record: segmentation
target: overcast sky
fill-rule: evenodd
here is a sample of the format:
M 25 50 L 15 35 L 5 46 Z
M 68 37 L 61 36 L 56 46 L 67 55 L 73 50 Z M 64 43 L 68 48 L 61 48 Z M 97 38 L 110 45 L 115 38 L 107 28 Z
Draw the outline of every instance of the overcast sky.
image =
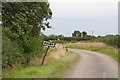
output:
M 46 30 L 42 32 L 47 35 L 53 34 L 57 35 L 61 34 L 65 36 L 71 36 L 71 35 L 74 30 L 85 31 L 90 35 L 92 34 L 92 29 L 93 31 L 95 36 L 110 34 L 117 34 L 118 32 L 118 1 L 120 0 L 49 0 L 50 4 L 50 8 L 52 9 L 53 15 L 51 20 L 50 21 L 50 22 L 53 27 L 52 29 L 46 29 Z

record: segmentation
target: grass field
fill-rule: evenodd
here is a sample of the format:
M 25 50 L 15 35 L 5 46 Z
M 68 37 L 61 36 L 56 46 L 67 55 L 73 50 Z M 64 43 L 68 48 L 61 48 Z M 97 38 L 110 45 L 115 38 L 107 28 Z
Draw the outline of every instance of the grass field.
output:
M 48 61 L 47 62 L 47 63 L 42 66 L 39 65 L 35 66 L 31 66 L 18 70 L 13 70 L 9 72 L 3 74 L 3 77 L 6 78 L 60 78 L 64 76 L 65 74 L 74 63 L 76 61 L 78 61 L 76 60 L 80 57 L 78 53 L 74 53 L 74 52 L 69 51 L 63 56 L 59 57 L 59 59 L 52 60 L 52 59 Z
M 67 44 L 68 49 L 69 48 L 82 49 L 93 51 L 102 53 L 108 55 L 112 57 L 117 61 L 118 61 L 118 49 L 114 47 L 103 44 L 105 43 L 99 42 L 76 42 L 78 43 L 73 43 Z

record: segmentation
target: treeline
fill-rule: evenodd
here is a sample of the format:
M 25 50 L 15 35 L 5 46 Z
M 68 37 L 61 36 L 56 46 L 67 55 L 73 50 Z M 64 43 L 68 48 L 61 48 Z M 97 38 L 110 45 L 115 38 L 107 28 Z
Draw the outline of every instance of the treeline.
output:
M 51 37 L 45 37 L 44 40 L 48 41 L 49 40 L 53 40 L 62 41 L 60 40 L 69 41 L 84 41 L 93 39 L 93 37 L 55 37 L 57 38 L 53 37 L 55 38 Z
M 96 37 L 87 35 L 83 37 L 79 36 L 81 37 L 78 36 L 66 37 L 62 35 L 50 35 L 48 36 L 44 35 L 44 40 L 47 41 L 51 40 L 52 41 L 58 43 L 63 43 L 70 42 L 83 41 L 87 41 L 92 39 Z
M 69 37 L 65 37 L 62 35 L 52 35 L 48 36 L 44 35 L 44 40 L 49 41 L 47 40 L 52 40 L 53 42 L 60 43 L 74 42 L 81 41 L 89 41 L 102 42 L 108 45 L 113 46 L 119 48 L 120 48 L 120 39 L 119 35 L 109 35 L 94 37 L 96 36 L 85 35 L 81 37 L 82 36 L 75 36 Z M 73 35 L 74 32 L 75 32 L 76 35 L 76 31 L 75 31 L 71 34 Z M 79 33 L 78 30 L 77 32 Z
M 51 40 L 58 43 L 72 42 L 81 41 L 87 41 L 95 38 L 95 36 L 88 35 L 86 31 L 82 31 L 82 32 L 78 30 L 75 30 L 71 35 L 73 36 L 69 37 L 65 37 L 64 35 L 54 35 L 54 34 L 47 36 L 43 34 L 44 38 L 44 40 L 49 41 L 47 40 Z
M 40 36 L 42 28 L 44 31 L 46 28 L 50 28 L 49 24 L 48 19 L 51 19 L 52 13 L 51 9 L 49 7 L 49 3 L 47 2 L 12 2 L 3 2 L 2 5 L 2 31 L 3 29 L 2 36 L 2 66 L 3 70 L 7 68 L 14 67 L 15 65 L 24 66 L 28 65 L 32 59 L 33 60 L 36 57 L 40 57 L 40 55 L 43 51 L 42 43 L 43 39 L 41 35 Z

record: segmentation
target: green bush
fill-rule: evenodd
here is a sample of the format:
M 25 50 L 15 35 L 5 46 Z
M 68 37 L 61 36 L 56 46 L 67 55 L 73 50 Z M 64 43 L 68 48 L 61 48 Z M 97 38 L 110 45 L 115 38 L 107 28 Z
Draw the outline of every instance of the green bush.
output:
M 120 42 L 119 44 L 120 40 L 118 36 L 114 36 L 116 37 L 102 37 L 93 39 L 90 41 L 102 42 L 108 45 L 113 46 L 119 48 L 120 46 Z
M 2 49 L 3 47 L 2 52 L 2 58 L 3 66 L 2 64 L 3 69 L 11 67 L 13 67 L 13 65 L 18 64 L 22 65 L 20 66 L 25 66 L 29 64 L 30 60 L 34 59 L 34 57 L 36 57 L 41 56 L 39 55 L 43 52 L 43 48 L 41 42 L 42 44 L 42 40 L 39 38 L 31 38 L 30 40 L 26 40 L 24 46 L 26 47 L 21 46 L 21 45 L 14 41 L 12 41 L 4 35 L 3 34 L 2 43 Z
M 2 28 L 3 44 L 2 42 L 3 52 L 2 50 L 3 58 L 2 62 L 3 64 L 3 68 L 14 67 L 12 66 L 18 63 L 21 65 L 19 66 L 23 65 L 24 66 L 29 65 L 30 61 L 35 57 L 40 55 L 41 54 L 43 50 L 42 43 L 42 37 L 40 37 L 41 32 L 42 28 L 44 30 L 51 27 L 48 20 L 51 19 L 52 15 L 52 12 L 50 8 L 49 9 L 49 4 L 46 2 L 42 3 L 38 3 L 34 2 L 33 3 L 29 2 L 26 3 L 22 2 L 21 3 L 17 2 L 9 3 L 3 3 L 2 6 Z M 8 14 L 9 12 L 9 16 Z
M 2 59 L 3 65 L 2 66 L 3 68 L 12 67 L 13 63 L 14 65 L 16 60 L 17 61 L 16 59 L 19 59 L 15 56 L 17 55 L 18 56 L 19 55 L 20 57 L 20 52 L 21 54 L 23 50 L 21 49 L 23 48 L 18 47 L 18 46 L 15 42 L 11 42 L 10 39 L 9 39 L 5 36 L 3 36 L 2 39 Z M 14 58 L 15 57 L 17 58 Z

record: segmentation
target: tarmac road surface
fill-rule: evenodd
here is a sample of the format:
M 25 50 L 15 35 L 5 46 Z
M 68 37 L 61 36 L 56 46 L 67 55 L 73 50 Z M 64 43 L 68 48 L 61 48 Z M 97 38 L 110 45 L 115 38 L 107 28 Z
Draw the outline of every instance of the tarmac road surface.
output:
M 80 54 L 80 58 L 79 59 L 72 67 L 65 76 L 64 78 L 118 78 L 118 62 L 114 60 L 114 59 L 109 56 L 96 52 L 89 51 L 85 50 L 77 49 L 69 49 L 67 50 L 73 51 Z

